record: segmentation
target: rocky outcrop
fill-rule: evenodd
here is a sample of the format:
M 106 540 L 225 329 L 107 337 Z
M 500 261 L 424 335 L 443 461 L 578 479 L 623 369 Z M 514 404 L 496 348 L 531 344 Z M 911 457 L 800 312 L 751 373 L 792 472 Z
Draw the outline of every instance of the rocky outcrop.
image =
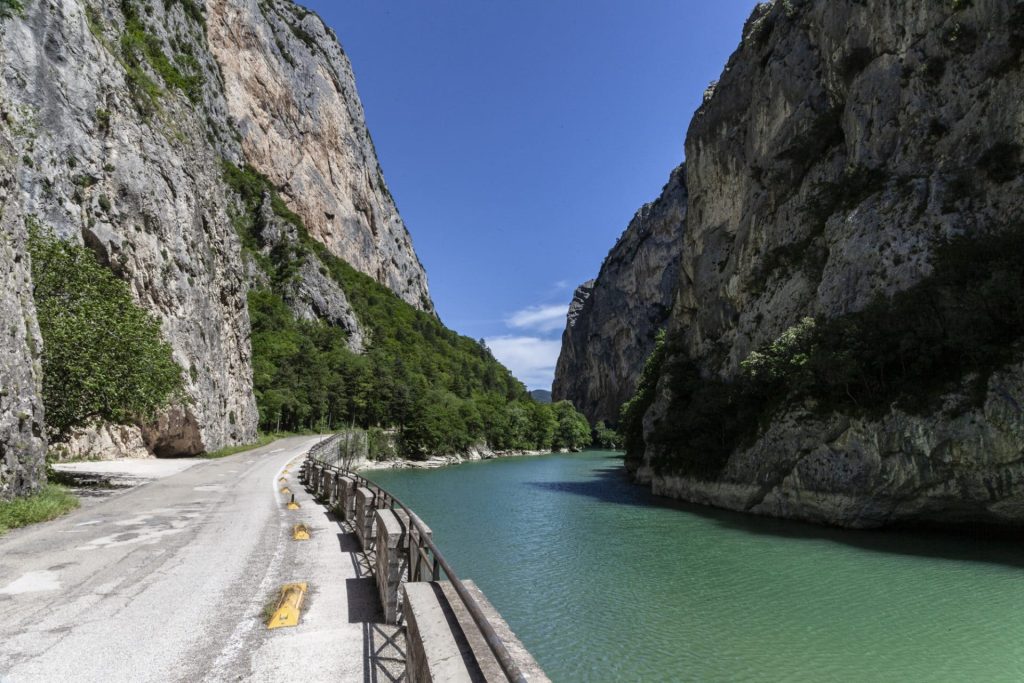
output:
M 32 296 L 30 263 L 25 250 L 26 236 L 15 172 L 19 164 L 17 150 L 12 143 L 10 125 L 5 120 L 0 123 L 0 287 L 4 293 L 0 300 L 0 317 L 5 323 L 4 334 L 0 335 L 0 500 L 34 491 L 44 479 L 45 461 L 44 412 L 41 397 L 41 372 L 39 362 L 41 343 Z M 0 84 L 0 97 L 4 91 Z
M 346 331 L 346 343 L 349 349 L 356 353 L 361 353 L 366 349 L 367 337 L 344 291 L 327 272 L 326 268 L 317 255 L 304 250 L 304 255 L 295 275 L 285 287 L 285 299 L 290 309 L 297 318 L 308 321 L 320 320 Z M 297 227 L 275 215 L 272 209 L 270 197 L 265 195 L 259 212 L 260 252 L 268 260 L 276 250 L 293 250 L 301 241 Z M 261 285 L 267 285 L 267 276 L 254 264 L 249 269 L 251 283 Z
M 619 407 L 632 396 L 645 360 L 653 348 L 657 332 L 665 327 L 678 284 L 680 256 L 687 212 L 686 167 L 680 166 L 673 171 L 659 198 L 639 210 L 606 258 L 596 279 L 583 284 L 576 291 L 569 309 L 552 391 L 554 400 L 569 400 L 594 424 L 602 420 L 614 424 L 619 419 Z
M 0 364 L 0 445 L 0 462 L 0 495 L 11 480 L 34 485 L 37 455 L 43 451 L 43 415 L 39 407 L 38 342 L 27 281 L 24 224 L 31 219 L 62 238 L 84 244 L 130 286 L 137 303 L 157 316 L 183 374 L 189 399 L 145 425 L 104 427 L 76 438 L 69 453 L 138 454 L 139 443 L 156 456 L 192 454 L 251 441 L 257 430 L 246 292 L 259 274 L 246 266 L 236 228 L 235 197 L 224 178 L 226 163 L 252 167 L 270 178 L 316 240 L 422 309 L 432 310 L 424 274 L 382 176 L 366 126 L 349 64 L 333 34 L 313 14 L 286 0 L 169 0 L 165 2 L 69 0 L 62 2 L 32 2 L 0 22 L 3 125 L 11 150 L 3 167 L 5 189 L 3 267 L 13 298 L 5 299 L 5 319 L 26 321 L 3 342 L 7 360 Z M 344 293 L 311 258 L 292 281 L 289 304 L 299 317 L 321 319 L 347 330 L 350 349 L 362 350 L 365 339 Z
M 668 367 L 693 366 L 705 382 L 734 382 L 751 352 L 768 346 L 807 317 L 831 321 L 864 309 L 872 300 L 906 290 L 932 273 L 937 246 L 957 235 L 975 238 L 1000 227 L 1020 225 L 1022 178 L 1024 7 L 1008 0 L 945 3 L 925 0 L 780 0 L 758 6 L 744 28 L 743 41 L 692 120 L 685 145 L 689 202 L 677 294 L 669 319 Z M 866 411 L 823 411 L 812 403 L 786 403 L 752 438 L 734 447 L 717 475 L 682 475 L 663 465 L 672 455 L 659 433 L 680 423 L 680 385 L 664 372 L 643 422 L 646 444 L 635 474 L 660 494 L 749 512 L 861 527 L 909 521 L 1024 523 L 1024 371 L 1012 364 L 991 375 L 980 391 L 972 376 L 936 398 L 941 407 L 912 413 L 893 404 Z
M 301 217 L 311 235 L 336 255 L 396 292 L 401 298 L 421 309 L 432 310 L 425 273 L 383 177 L 357 94 L 352 67 L 332 31 L 314 14 L 289 0 L 208 0 L 208 41 L 223 73 L 227 110 L 238 126 L 246 161 L 272 180 L 290 206 Z

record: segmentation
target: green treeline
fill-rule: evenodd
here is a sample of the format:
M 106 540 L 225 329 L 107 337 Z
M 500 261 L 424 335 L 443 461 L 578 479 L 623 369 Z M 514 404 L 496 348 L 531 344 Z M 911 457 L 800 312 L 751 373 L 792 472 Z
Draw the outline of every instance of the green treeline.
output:
M 547 405 L 532 402 L 524 388 L 484 345 L 445 328 L 435 316 L 412 307 L 383 286 L 335 256 L 309 237 L 300 218 L 288 209 L 267 179 L 253 170 L 225 164 L 225 179 L 239 198 L 233 219 L 246 251 L 266 276 L 267 285 L 250 291 L 254 382 L 263 430 L 345 425 L 396 429 L 399 454 L 409 457 L 462 452 L 484 443 L 496 450 L 566 448 L 580 448 L 589 444 L 591 435 L 588 421 L 567 403 Z M 322 321 L 297 320 L 286 303 L 299 269 L 309 259 L 343 289 L 369 339 L 365 353 L 357 354 L 348 349 L 346 331 Z M 264 237 L 265 224 L 261 208 L 267 200 L 276 223 L 291 227 L 298 238 L 271 243 Z
M 733 451 L 751 442 L 779 410 L 799 404 L 818 415 L 838 413 L 880 417 L 894 406 L 917 415 L 940 410 L 959 412 L 981 404 L 992 372 L 1020 358 L 1024 326 L 1024 228 L 1017 226 L 976 236 L 954 238 L 935 248 L 932 273 L 911 287 L 890 297 L 879 297 L 861 311 L 831 319 L 805 318 L 769 345 L 751 354 L 742 364 L 740 375 L 731 380 L 705 376 L 675 338 L 661 338 L 647 363 L 635 397 L 623 407 L 622 424 L 628 459 L 639 460 L 646 446 L 655 446 L 652 464 L 659 471 L 709 479 L 719 474 Z M 645 443 L 642 420 L 653 401 L 659 379 L 671 391 L 666 417 L 655 424 Z M 968 391 L 958 395 L 959 405 L 943 404 L 947 394 L 961 387 L 966 378 Z

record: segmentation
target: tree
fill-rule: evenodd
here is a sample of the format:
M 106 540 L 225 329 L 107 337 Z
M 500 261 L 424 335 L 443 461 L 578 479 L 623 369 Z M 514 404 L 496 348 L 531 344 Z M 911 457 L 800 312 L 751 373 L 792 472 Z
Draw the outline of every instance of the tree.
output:
M 125 424 L 150 419 L 160 410 L 185 399 L 181 368 L 174 362 L 170 345 L 162 339 L 159 321 L 139 307 L 132 299 L 128 285 L 99 263 L 93 253 L 85 247 L 63 241 L 43 232 L 34 222 L 29 222 L 29 248 L 32 259 L 33 291 L 42 338 L 43 398 L 50 441 L 66 441 L 75 429 L 105 422 Z
M 602 448 L 617 450 L 622 447 L 622 440 L 617 431 L 609 427 L 605 421 L 601 421 L 595 426 L 594 433 L 594 443 Z
M 590 445 L 591 441 L 591 430 L 587 419 L 575 409 L 570 401 L 560 401 L 551 405 L 557 424 L 553 444 L 554 448 L 563 448 L 571 450 L 579 450 Z

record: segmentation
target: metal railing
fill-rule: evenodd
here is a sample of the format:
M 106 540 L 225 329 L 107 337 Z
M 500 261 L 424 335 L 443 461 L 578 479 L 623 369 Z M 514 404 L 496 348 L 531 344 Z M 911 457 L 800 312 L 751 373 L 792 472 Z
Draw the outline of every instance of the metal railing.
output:
M 432 541 L 430 530 L 411 509 L 391 493 L 359 474 L 326 461 L 324 457 L 345 436 L 342 432 L 311 447 L 304 465 L 304 480 L 308 483 L 310 462 L 339 476 L 349 477 L 359 486 L 365 487 L 374 493 L 374 509 L 402 510 L 407 517 L 408 528 L 404 527 L 406 521 L 396 515 L 410 539 L 409 548 L 409 581 L 438 581 L 443 572 L 463 603 L 508 679 L 517 683 L 527 683 L 527 679 L 475 599 L 469 592 Z M 425 577 L 423 566 L 430 567 L 429 577 Z M 415 551 L 416 561 L 412 560 Z

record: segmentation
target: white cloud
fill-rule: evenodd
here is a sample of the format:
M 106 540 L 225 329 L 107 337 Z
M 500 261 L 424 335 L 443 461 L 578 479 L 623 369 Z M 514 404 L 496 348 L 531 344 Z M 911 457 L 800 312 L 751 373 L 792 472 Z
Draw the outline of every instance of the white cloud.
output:
M 484 340 L 499 361 L 511 370 L 514 375 L 531 389 L 550 389 L 553 379 L 555 366 L 561 347 L 561 341 L 528 336 L 500 336 Z
M 532 330 L 543 333 L 553 332 L 564 328 L 565 324 L 568 305 L 542 305 L 528 307 L 515 312 L 505 320 L 507 325 L 513 328 Z

